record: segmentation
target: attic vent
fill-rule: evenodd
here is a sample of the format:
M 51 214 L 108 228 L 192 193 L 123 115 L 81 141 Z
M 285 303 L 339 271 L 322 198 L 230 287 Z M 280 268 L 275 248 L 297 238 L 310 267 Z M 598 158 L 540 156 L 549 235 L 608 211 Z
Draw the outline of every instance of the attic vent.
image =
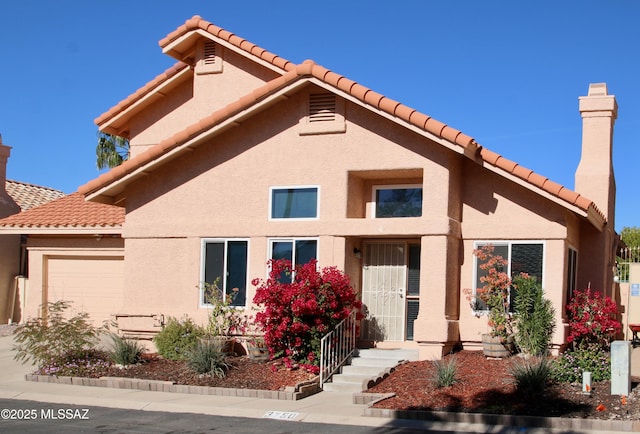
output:
M 212 41 L 208 41 L 204 43 L 204 50 L 203 63 L 206 65 L 211 65 L 216 63 L 216 46 L 215 42 Z
M 330 122 L 336 120 L 336 95 L 329 93 L 325 93 L 321 94 L 309 94 L 309 113 L 308 120 L 310 123 L 319 122 Z

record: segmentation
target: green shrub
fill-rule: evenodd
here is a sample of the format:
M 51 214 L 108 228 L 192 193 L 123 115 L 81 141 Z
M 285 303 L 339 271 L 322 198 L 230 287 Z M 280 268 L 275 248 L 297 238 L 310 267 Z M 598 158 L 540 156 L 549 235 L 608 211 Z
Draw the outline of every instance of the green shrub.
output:
M 114 363 L 125 366 L 139 363 L 142 359 L 143 348 L 137 341 L 123 338 L 116 334 L 111 335 L 112 342 L 108 352 L 109 356 Z
M 189 366 L 199 374 L 211 374 L 223 379 L 226 375 L 226 372 L 229 366 L 225 361 L 225 355 L 219 345 L 208 341 L 200 341 L 188 352 L 188 360 Z
M 436 369 L 433 375 L 432 380 L 436 388 L 448 387 L 458 382 L 457 364 L 456 359 L 452 356 L 445 360 L 444 359 L 433 361 Z
M 555 328 L 554 310 L 550 300 L 543 298 L 543 289 L 533 276 L 521 275 L 513 278 L 515 317 L 515 326 L 516 332 L 515 336 L 516 344 L 523 353 L 533 356 L 543 356 L 547 353 Z
M 31 360 L 32 364 L 36 364 L 40 367 L 71 357 L 81 355 L 96 345 L 98 337 L 102 330 L 93 326 L 89 319 L 88 313 L 82 312 L 67 318 L 67 311 L 70 307 L 71 302 L 62 300 L 48 304 L 46 316 L 29 320 L 24 324 L 17 327 L 14 338 L 16 343 L 12 348 L 16 352 L 14 359 L 23 363 Z
M 175 360 L 185 360 L 189 351 L 199 340 L 204 334 L 204 328 L 196 324 L 186 315 L 181 321 L 170 316 L 167 323 L 159 333 L 154 337 L 153 341 L 160 355 L 168 359 Z
M 583 371 L 591 372 L 592 381 L 601 381 L 610 379 L 610 354 L 598 343 L 582 344 L 561 354 L 552 364 L 552 376 L 555 381 L 560 382 L 581 383 Z
M 550 360 L 544 357 L 539 358 L 523 359 L 519 361 L 512 363 L 509 370 L 515 381 L 516 389 L 527 396 L 539 396 L 543 394 L 550 382 L 551 378 L 551 365 Z

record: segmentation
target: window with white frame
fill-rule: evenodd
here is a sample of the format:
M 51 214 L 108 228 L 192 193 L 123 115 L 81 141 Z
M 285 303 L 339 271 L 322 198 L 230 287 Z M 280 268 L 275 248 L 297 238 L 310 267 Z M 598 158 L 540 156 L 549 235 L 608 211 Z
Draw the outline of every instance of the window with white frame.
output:
M 299 265 L 304 265 L 313 259 L 317 259 L 318 247 L 318 243 L 317 239 L 311 238 L 301 238 L 297 239 L 274 239 L 270 240 L 270 258 L 274 260 L 285 259 L 291 262 L 293 268 Z M 283 283 L 290 283 L 292 276 L 281 276 L 279 280 Z
M 245 306 L 248 270 L 248 241 L 232 239 L 205 239 L 202 243 L 202 276 L 200 280 L 204 283 L 213 284 L 217 282 L 218 287 L 224 291 L 224 293 L 233 297 L 232 306 Z M 207 291 L 203 285 L 200 292 L 200 305 L 206 306 L 213 295 L 212 291 Z
M 373 217 L 378 218 L 413 217 L 422 217 L 423 189 L 421 185 L 391 185 L 387 186 L 373 186 L 373 198 L 374 208 Z
M 544 243 L 539 241 L 492 241 L 490 242 L 482 242 L 476 243 L 476 249 L 479 249 L 486 245 L 490 244 L 494 247 L 493 256 L 500 256 L 507 261 L 507 270 L 502 270 L 512 277 L 522 273 L 526 273 L 536 278 L 536 282 L 543 284 Z M 480 279 L 487 275 L 487 270 L 483 270 L 479 267 L 484 263 L 480 259 L 474 256 L 475 281 L 474 292 L 477 288 L 481 288 L 484 284 Z M 486 310 L 486 305 L 480 300 L 476 300 L 475 310 Z M 511 299 L 511 309 L 513 309 L 513 299 Z
M 270 219 L 314 219 L 318 218 L 319 187 L 315 186 L 297 186 L 293 187 L 270 187 Z

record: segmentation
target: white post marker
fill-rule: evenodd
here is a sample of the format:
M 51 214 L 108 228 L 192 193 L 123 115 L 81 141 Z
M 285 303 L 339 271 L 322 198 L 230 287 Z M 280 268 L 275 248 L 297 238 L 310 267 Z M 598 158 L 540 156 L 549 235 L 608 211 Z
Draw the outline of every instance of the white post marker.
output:
M 630 373 L 631 369 L 631 343 L 628 341 L 614 341 L 611 345 L 611 394 L 614 395 L 628 396 L 631 391 L 631 377 Z
M 585 371 L 584 370 L 582 377 L 582 392 L 585 394 L 590 394 L 591 392 L 591 372 Z

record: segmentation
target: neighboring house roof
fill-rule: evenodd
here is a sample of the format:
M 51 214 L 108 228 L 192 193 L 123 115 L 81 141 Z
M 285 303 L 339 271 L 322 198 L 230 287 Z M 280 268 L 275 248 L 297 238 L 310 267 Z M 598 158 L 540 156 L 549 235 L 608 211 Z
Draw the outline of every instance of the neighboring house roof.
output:
M 56 233 L 75 234 L 89 233 L 94 234 L 119 234 L 125 219 L 125 212 L 124 208 L 111 205 L 85 201 L 84 196 L 76 192 L 45 204 L 0 220 L 0 227 L 3 233 L 18 233 L 22 234 L 51 233 L 54 228 Z
M 225 107 L 214 112 L 117 167 L 80 187 L 79 192 L 91 200 L 115 203 L 116 197 L 128 183 L 168 162 L 189 148 L 197 146 L 213 135 L 239 124 L 246 118 L 276 102 L 279 97 L 295 91 L 301 86 L 311 82 L 334 92 L 366 108 L 422 134 L 454 151 L 464 155 L 491 170 L 552 200 L 589 219 L 600 230 L 606 222 L 606 218 L 593 201 L 488 149 L 484 148 L 473 138 L 431 117 L 373 91 L 345 77 L 308 60 L 296 65 L 282 59 L 196 16 L 160 41 L 160 45 L 171 55 L 180 56 L 180 43 L 184 42 L 205 32 L 217 38 L 221 38 L 236 47 L 280 67 L 287 72 Z M 116 117 L 120 109 L 116 106 L 102 116 Z
M 42 205 L 65 195 L 62 191 L 51 188 L 10 180 L 6 180 L 5 184 L 5 188 L 8 194 L 18 205 L 22 211 Z

